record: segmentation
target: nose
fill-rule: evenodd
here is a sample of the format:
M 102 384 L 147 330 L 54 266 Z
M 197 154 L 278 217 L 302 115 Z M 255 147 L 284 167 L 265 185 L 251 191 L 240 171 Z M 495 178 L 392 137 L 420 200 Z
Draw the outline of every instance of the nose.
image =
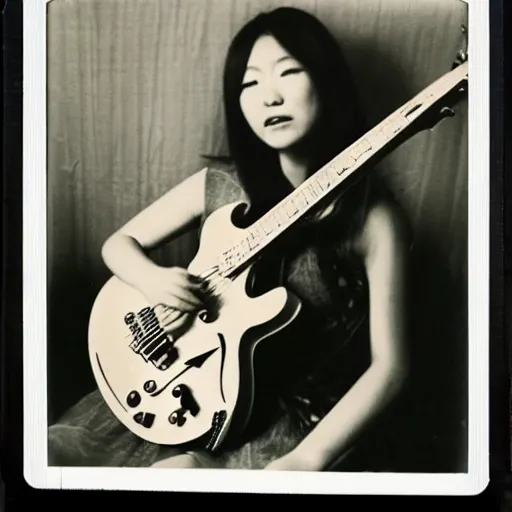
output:
M 265 106 L 269 107 L 278 105 L 282 104 L 284 100 L 282 96 L 275 86 L 271 83 L 267 83 L 267 84 L 263 91 L 263 99 Z
M 265 100 L 264 101 L 265 106 L 267 106 L 267 107 L 280 105 L 284 102 L 283 101 L 282 97 L 278 95 L 273 95 L 273 97 L 267 95 Z

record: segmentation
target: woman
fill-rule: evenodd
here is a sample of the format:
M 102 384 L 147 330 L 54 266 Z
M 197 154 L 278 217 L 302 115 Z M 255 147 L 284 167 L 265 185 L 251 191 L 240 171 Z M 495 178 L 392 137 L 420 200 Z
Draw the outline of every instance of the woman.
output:
M 253 272 L 253 293 L 258 293 L 282 283 L 301 298 L 304 307 L 300 317 L 273 342 L 256 354 L 256 379 L 258 391 L 253 415 L 244 436 L 234 440 L 215 456 L 193 449 L 181 450 L 158 447 L 134 437 L 113 417 L 96 390 L 49 430 L 52 464 L 140 465 L 158 467 L 222 467 L 320 471 L 348 467 L 339 464 L 398 395 L 404 384 L 408 367 L 405 326 L 405 292 L 408 243 L 404 221 L 397 205 L 371 175 L 356 180 L 345 192 L 304 220 L 265 256 Z M 347 67 L 335 40 L 316 18 L 296 8 L 280 8 L 252 19 L 235 37 L 228 52 L 224 73 L 224 100 L 230 156 L 228 163 L 213 158 L 205 168 L 189 177 L 124 225 L 105 242 L 101 255 L 114 274 L 140 291 L 158 309 L 161 322 L 170 331 L 177 329 L 202 305 L 203 282 L 183 269 L 156 266 L 148 256 L 148 252 L 202 221 L 218 207 L 243 198 L 249 206 L 240 223 L 253 222 L 328 161 L 361 136 L 365 129 Z

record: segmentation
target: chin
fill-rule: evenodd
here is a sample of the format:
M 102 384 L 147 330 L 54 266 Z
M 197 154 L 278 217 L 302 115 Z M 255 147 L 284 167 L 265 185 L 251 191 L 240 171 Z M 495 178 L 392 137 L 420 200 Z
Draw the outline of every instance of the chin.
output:
M 270 147 L 275 150 L 282 151 L 286 150 L 291 149 L 295 146 L 301 141 L 303 137 L 301 137 L 294 135 L 290 135 L 286 136 L 267 137 L 262 140 Z

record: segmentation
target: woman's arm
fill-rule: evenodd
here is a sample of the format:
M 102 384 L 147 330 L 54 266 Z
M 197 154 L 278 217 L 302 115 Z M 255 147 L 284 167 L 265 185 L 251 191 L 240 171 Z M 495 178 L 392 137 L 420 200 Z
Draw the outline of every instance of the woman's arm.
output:
M 199 305 L 185 271 L 181 269 L 165 269 L 155 264 L 147 255 L 151 250 L 176 237 L 194 224 L 204 211 L 204 191 L 206 170 L 204 169 L 184 180 L 138 214 L 107 239 L 102 248 L 102 256 L 105 263 L 112 272 L 123 281 L 145 293 L 152 302 L 163 302 L 183 310 L 191 310 Z
M 408 372 L 408 356 L 406 346 L 406 282 L 408 243 L 402 219 L 392 206 L 381 203 L 370 212 L 361 240 L 361 250 L 365 263 L 369 283 L 370 303 L 370 327 L 372 362 L 369 368 L 353 386 L 292 453 L 285 457 L 281 469 L 291 468 L 318 471 L 327 469 L 348 450 L 361 432 L 385 409 L 401 390 Z M 274 466 L 279 467 L 278 460 Z

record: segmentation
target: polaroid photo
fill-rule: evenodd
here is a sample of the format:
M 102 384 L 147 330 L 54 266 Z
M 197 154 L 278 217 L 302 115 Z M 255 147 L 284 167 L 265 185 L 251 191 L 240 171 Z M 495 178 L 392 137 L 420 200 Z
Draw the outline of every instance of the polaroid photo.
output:
M 407 0 L 24 0 L 24 12 L 24 236 L 24 476 L 34 488 L 301 494 L 468 495 L 480 493 L 488 484 L 489 122 L 489 6 L 487 1 Z

